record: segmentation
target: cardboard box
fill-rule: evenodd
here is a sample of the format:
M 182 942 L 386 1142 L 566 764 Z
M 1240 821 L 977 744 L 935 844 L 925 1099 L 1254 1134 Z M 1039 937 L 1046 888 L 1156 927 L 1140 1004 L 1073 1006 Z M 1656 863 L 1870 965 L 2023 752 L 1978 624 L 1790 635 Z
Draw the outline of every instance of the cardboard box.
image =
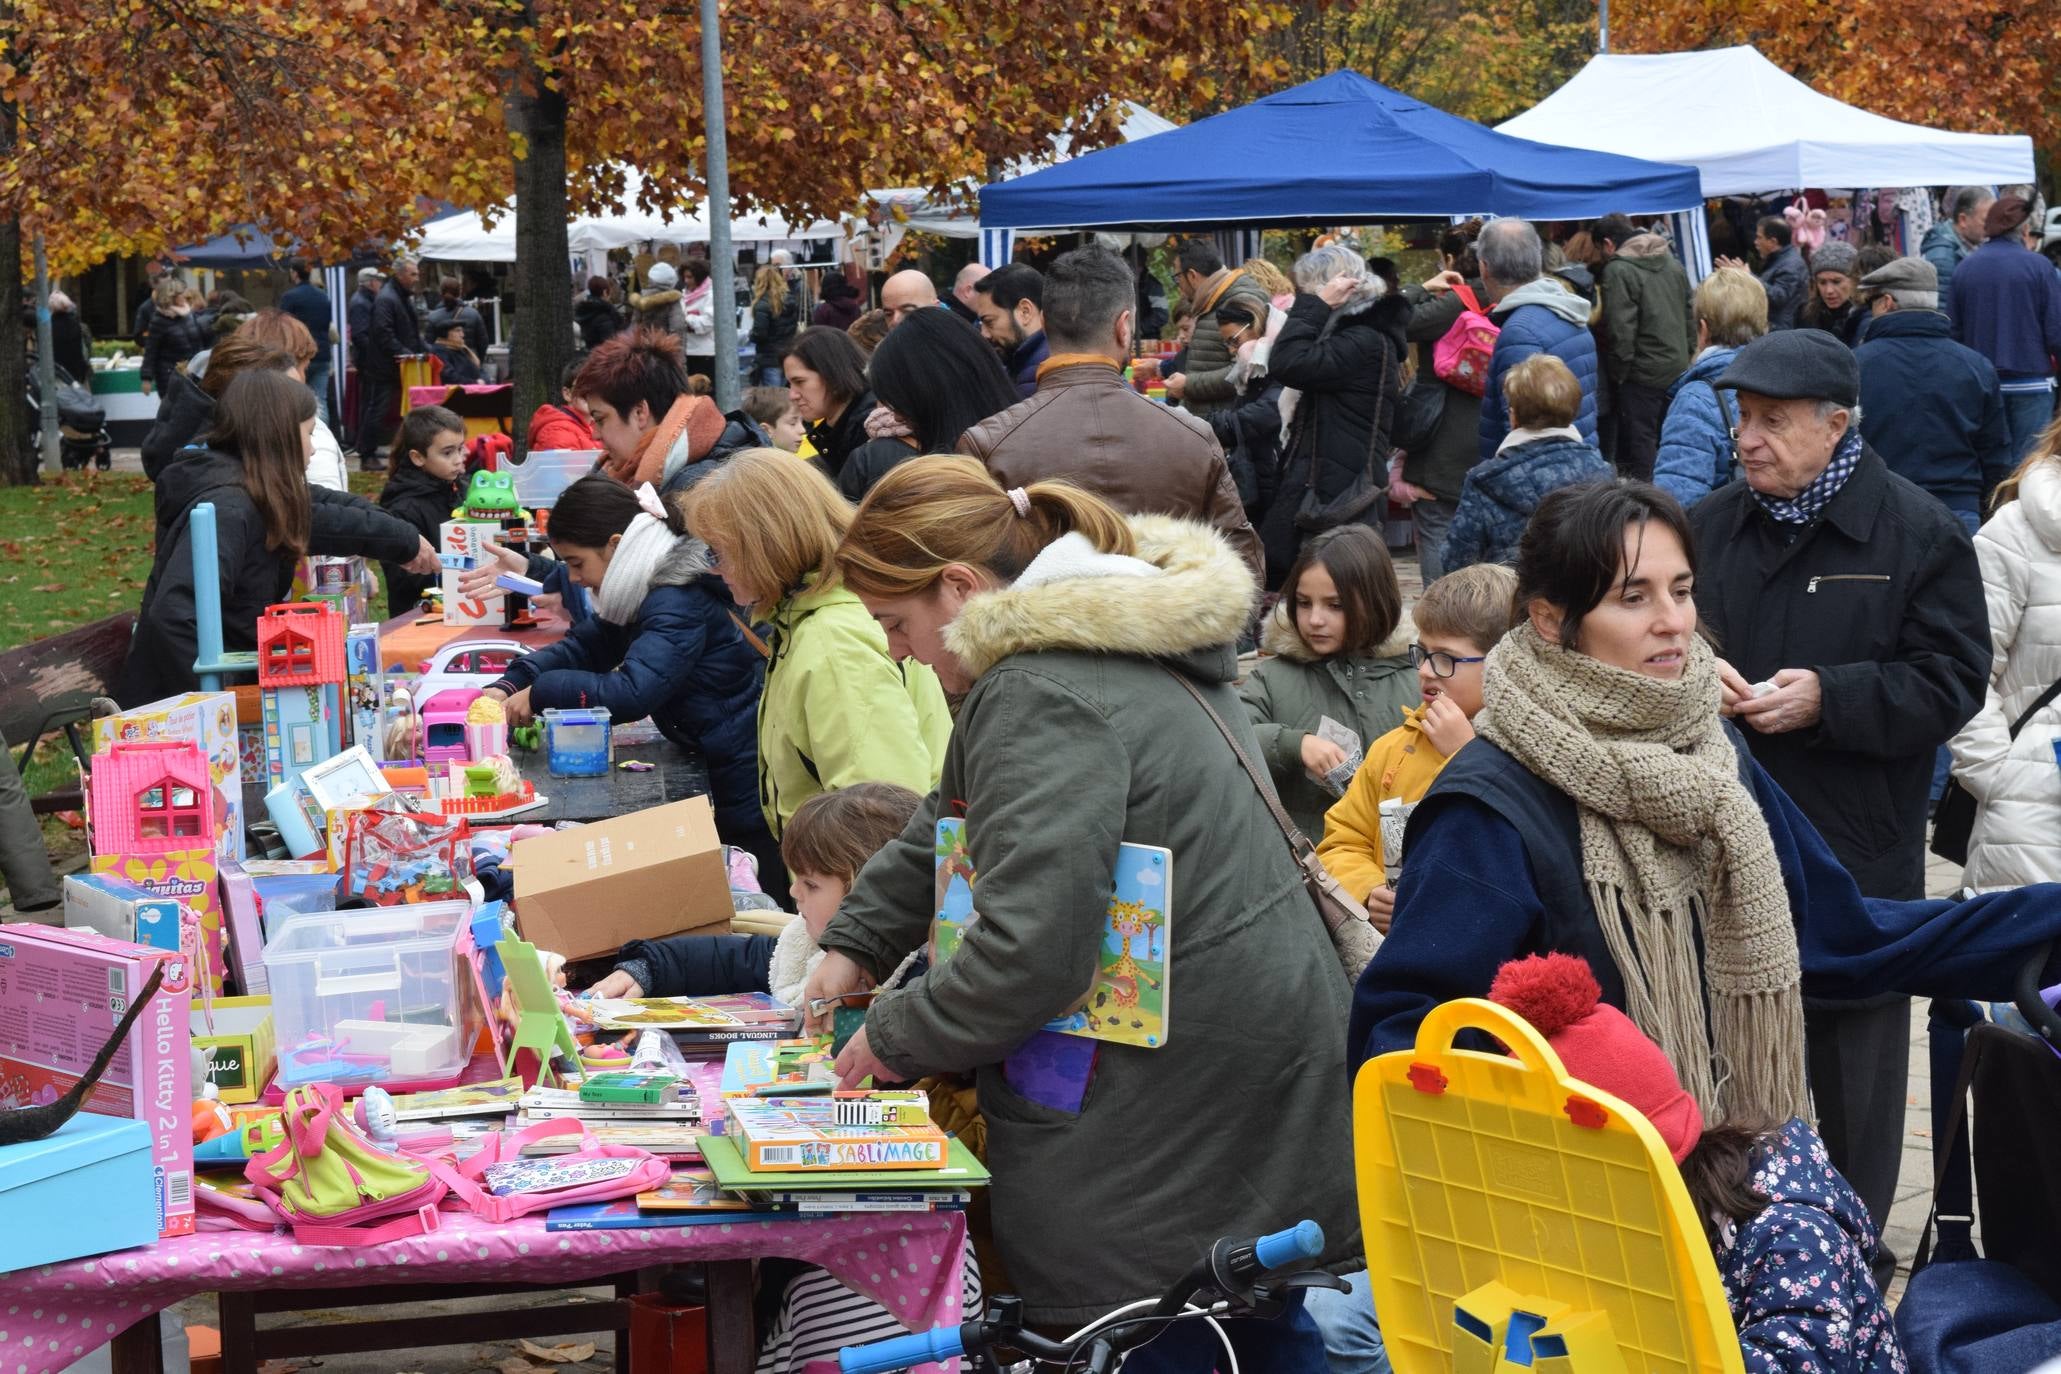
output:
M 504 618 L 505 593 L 497 590 L 482 597 L 466 597 L 459 591 L 459 582 L 464 573 L 446 563 L 440 574 L 444 623 L 448 625 L 500 625 Z M 498 521 L 445 521 L 439 528 L 439 553 L 477 561 L 482 557 L 482 544 L 488 540 L 498 540 L 504 532 Z
M 86 1112 L 141 1121 L 149 1128 L 151 1161 L 158 1196 L 156 1233 L 169 1237 L 194 1231 L 191 1128 L 190 971 L 182 955 L 109 939 L 95 932 L 18 924 L 0 924 L 0 1104 L 49 1102 L 69 1090 L 84 1073 L 156 965 L 167 965 L 165 980 L 85 1103 Z
M 185 740 L 199 744 L 208 759 L 218 795 L 215 810 L 218 827 L 216 851 L 221 859 L 239 859 L 245 856 L 244 835 L 246 816 L 240 771 L 241 745 L 238 734 L 235 694 L 224 691 L 212 693 L 187 693 L 92 721 L 92 752 L 97 755 L 121 741 Z
M 8 1221 L 0 1230 L 0 1274 L 150 1244 L 158 1238 L 158 1209 L 148 1127 L 142 1123 L 82 1112 L 45 1139 L 0 1148 L 0 1212 Z
M 379 649 L 379 628 L 377 624 L 351 624 L 346 638 L 347 692 L 349 703 L 349 727 L 347 742 L 365 749 L 374 761 L 385 762 L 385 720 L 386 676 Z
M 219 1100 L 230 1105 L 257 1102 L 278 1067 L 272 1005 L 269 995 L 214 999 L 211 1007 L 194 1008 L 190 1017 L 192 1045 L 206 1054 L 206 1077 L 218 1090 Z
M 206 966 L 205 973 L 211 994 L 221 992 L 228 967 L 227 944 L 219 895 L 217 854 L 211 849 L 197 848 L 160 854 L 130 855 L 121 853 L 95 854 L 90 863 L 91 872 L 133 885 L 155 895 L 183 903 L 198 918 Z
M 706 928 L 711 934 L 725 931 L 734 913 L 724 860 L 707 797 L 694 798 L 516 842 L 511 855 L 518 929 L 525 940 L 572 960 L 610 954 L 629 941 Z
M 73 874 L 63 881 L 64 923 L 67 928 L 95 930 L 109 938 L 176 952 L 180 946 L 181 904 L 177 898 L 164 896 L 107 874 Z

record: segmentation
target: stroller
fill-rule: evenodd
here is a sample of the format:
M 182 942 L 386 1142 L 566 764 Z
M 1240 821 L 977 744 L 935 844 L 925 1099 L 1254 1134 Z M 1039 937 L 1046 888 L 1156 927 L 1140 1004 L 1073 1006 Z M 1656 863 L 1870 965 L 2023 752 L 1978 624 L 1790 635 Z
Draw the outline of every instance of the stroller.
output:
M 1973 1374 L 2026 1370 L 2061 1355 L 2061 1248 L 2054 1244 L 2057 1222 L 2061 1222 L 2061 1173 L 2048 1149 L 2061 1097 L 2061 987 L 2040 987 L 2050 951 L 2042 948 L 2021 972 L 2014 1002 L 2028 1029 L 1984 1021 L 1968 1032 L 1949 1117 L 1934 1128 L 1940 1163 L 1933 1210 L 1913 1264 L 1913 1277 L 1894 1318 L 1914 1374 Z M 1975 1183 L 1976 1218 L 1954 1214 L 1967 1204 L 1950 1184 L 1941 1196 L 1954 1144 L 1967 1139 Z M 1967 1258 L 1970 1223 L 1979 1217 L 1982 1258 Z M 1930 1265 L 1935 1227 L 1946 1234 L 1942 1257 Z
M 55 395 L 58 413 L 61 463 L 65 471 L 84 470 L 89 464 L 104 472 L 112 468 L 112 439 L 106 427 L 106 410 L 88 387 L 74 380 L 61 366 L 55 369 Z M 39 369 L 31 356 L 27 381 L 29 424 L 26 441 L 33 459 L 40 443 L 42 411 Z

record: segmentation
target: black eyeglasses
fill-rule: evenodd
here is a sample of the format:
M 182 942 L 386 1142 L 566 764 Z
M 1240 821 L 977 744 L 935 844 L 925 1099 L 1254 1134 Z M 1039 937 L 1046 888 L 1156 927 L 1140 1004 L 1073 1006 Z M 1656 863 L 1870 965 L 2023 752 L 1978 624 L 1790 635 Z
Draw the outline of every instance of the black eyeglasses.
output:
M 1428 662 L 1435 677 L 1444 679 L 1453 677 L 1459 665 L 1484 662 L 1487 655 L 1473 656 L 1458 656 L 1443 652 L 1428 651 L 1420 644 L 1411 644 L 1409 654 L 1413 666 L 1421 667 Z

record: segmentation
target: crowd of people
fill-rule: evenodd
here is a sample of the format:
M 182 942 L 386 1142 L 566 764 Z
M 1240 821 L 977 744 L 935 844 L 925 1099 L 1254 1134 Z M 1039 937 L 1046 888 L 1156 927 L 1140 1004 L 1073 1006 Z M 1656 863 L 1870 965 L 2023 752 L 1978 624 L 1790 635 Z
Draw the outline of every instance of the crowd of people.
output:
M 1652 1116 L 1702 1209 L 1751 1369 L 1902 1371 L 1882 1237 L 1902 1149 L 1910 998 L 2008 1000 L 2021 963 L 2061 931 L 2061 785 L 2048 744 L 2061 729 L 2061 423 L 2054 418 L 2061 276 L 2029 247 L 2026 201 L 1951 195 L 1953 238 L 1865 268 L 1843 243 L 1802 256 L 1781 219 L 1761 223 L 1759 272 L 1728 260 L 1694 289 L 1666 239 L 1616 214 L 1582 230 L 1585 264 L 1521 219 L 1449 228 L 1436 275 L 1407 286 L 1342 242 L 1317 245 L 1283 272 L 1191 239 L 1171 252 L 1186 342 L 1153 400 L 1126 379 L 1151 291 L 1128 259 L 1099 245 L 938 284 L 914 268 L 887 277 L 875 312 L 836 275 L 806 322 L 787 264 L 769 263 L 751 283 L 760 383 L 726 414 L 699 384 L 707 272 L 658 264 L 624 311 L 597 277 L 575 311 L 587 348 L 539 419 L 604 454 L 552 510 L 549 558 L 496 549 L 495 565 L 545 579 L 571 631 L 492 686 L 513 720 L 573 701 L 652 721 L 708 761 L 718 831 L 799 914 L 779 938 L 639 942 L 597 987 L 613 995 L 767 989 L 813 1000 L 884 987 L 837 1064 L 841 1080 L 920 1081 L 964 1110 L 995 1174 L 978 1267 L 1041 1327 L 1073 1327 L 1167 1286 L 1211 1240 L 1316 1217 L 1349 1293 L 1312 1292 L 1279 1320 L 1227 1323 L 1243 1369 L 1385 1370 L 1351 1181 L 1348 1074 L 1413 1039 L 1431 1007 L 1467 995 L 1530 1011 L 1570 1064 Z M 149 330 L 165 409 L 146 455 L 157 485 L 158 550 L 120 697 L 134 705 L 193 685 L 192 506 L 216 504 L 226 647 L 240 648 L 307 552 L 379 559 L 398 611 L 438 568 L 430 539 L 464 472 L 463 421 L 434 406 L 408 413 L 378 503 L 348 495 L 311 392 L 329 345 L 294 306 L 207 321 L 167 285 Z M 1180 997 L 1165 1047 L 1065 1053 L 1038 1035 L 1090 985 L 1117 845 L 1164 846 L 1178 877 Z M 359 282 L 369 391 L 399 385 L 390 360 L 432 342 L 457 367 L 483 350 L 453 282 L 422 336 L 403 262 Z M 1268 806 L 1271 792 L 1385 941 L 1350 982 Z M 938 820 L 964 821 L 981 911 L 948 965 L 927 967 Z M 1977 802 L 1964 900 L 1924 900 L 1927 813 L 1949 773 Z M 1388 545 L 1393 502 L 1408 506 L 1424 587 L 1407 598 Z M 1139 1373 L 1207 1367 L 1177 1327 L 1130 1359 Z M 1235 1129 L 1157 1130 L 1246 1102 Z M 790 1308 L 782 1348 L 808 1344 Z

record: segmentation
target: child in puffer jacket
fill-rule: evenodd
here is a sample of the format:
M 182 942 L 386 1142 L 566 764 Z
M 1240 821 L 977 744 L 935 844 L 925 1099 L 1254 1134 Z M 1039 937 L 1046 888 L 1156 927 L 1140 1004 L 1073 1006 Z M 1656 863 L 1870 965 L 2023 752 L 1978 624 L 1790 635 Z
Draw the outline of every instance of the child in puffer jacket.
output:
M 1513 563 L 1519 539 L 1542 498 L 1562 486 L 1614 478 L 1615 470 L 1574 426 L 1583 397 L 1579 382 L 1563 361 L 1542 352 L 1512 367 L 1502 382 L 1511 428 L 1492 457 L 1468 470 L 1441 557 L 1441 567 L 1448 573 L 1478 562 Z

